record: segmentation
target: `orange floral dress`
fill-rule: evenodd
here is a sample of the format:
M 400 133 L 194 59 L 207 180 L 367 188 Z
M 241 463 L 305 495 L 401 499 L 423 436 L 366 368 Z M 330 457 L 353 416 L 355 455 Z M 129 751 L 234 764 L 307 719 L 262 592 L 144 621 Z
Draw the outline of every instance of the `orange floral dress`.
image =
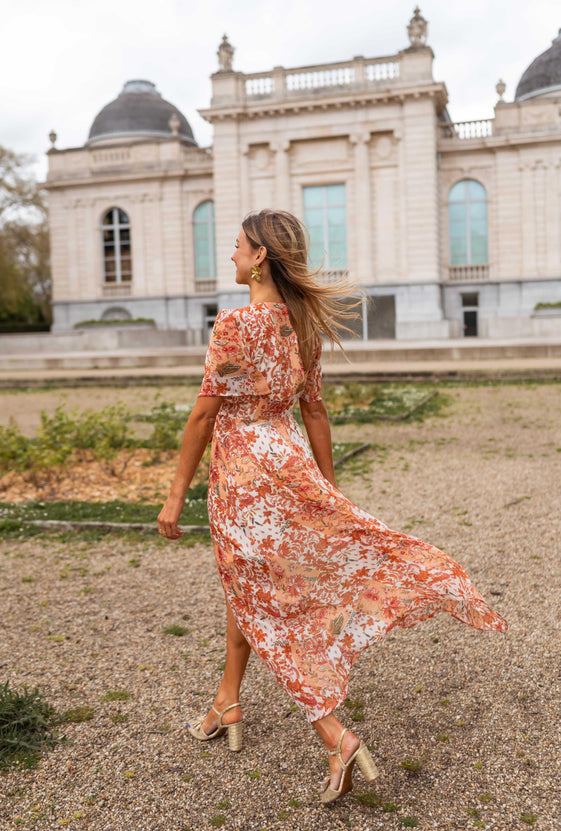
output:
M 351 666 L 361 651 L 396 626 L 410 627 L 442 610 L 475 628 L 506 631 L 506 622 L 489 607 L 458 564 L 435 547 L 388 527 L 355 505 L 323 477 L 292 411 L 299 398 L 309 402 L 321 400 L 321 370 L 319 353 L 307 374 L 301 361 L 297 339 L 285 304 L 258 303 L 239 309 L 219 313 L 211 337 L 200 396 L 222 396 L 224 400 L 215 422 L 209 476 L 208 508 L 216 560 L 223 587 L 241 632 L 311 722 L 325 716 L 345 700 Z

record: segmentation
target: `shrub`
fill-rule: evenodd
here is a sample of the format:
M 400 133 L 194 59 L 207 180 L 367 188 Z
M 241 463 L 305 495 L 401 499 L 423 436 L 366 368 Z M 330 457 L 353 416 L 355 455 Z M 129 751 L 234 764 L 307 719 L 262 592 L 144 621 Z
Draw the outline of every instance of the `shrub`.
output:
M 43 696 L 37 689 L 31 690 L 25 688 L 20 692 L 9 688 L 9 681 L 0 686 L 0 770 L 16 765 L 28 768 L 35 767 L 43 747 L 52 747 L 58 739 L 52 729 L 56 719 L 55 710 L 45 701 Z

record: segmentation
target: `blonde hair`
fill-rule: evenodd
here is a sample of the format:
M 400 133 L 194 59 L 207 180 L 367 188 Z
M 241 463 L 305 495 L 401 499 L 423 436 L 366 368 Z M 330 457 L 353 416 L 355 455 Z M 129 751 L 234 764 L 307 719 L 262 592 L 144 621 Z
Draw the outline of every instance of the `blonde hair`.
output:
M 350 300 L 349 295 L 357 293 L 357 286 L 350 281 L 342 279 L 325 286 L 316 279 L 322 269 L 310 270 L 308 263 L 309 240 L 307 230 L 301 221 L 293 215 L 285 211 L 264 209 L 247 215 L 242 222 L 242 227 L 251 246 L 256 249 L 265 246 L 273 280 L 287 306 L 291 322 L 298 338 L 301 355 L 305 368 L 309 369 L 320 346 L 322 335 L 328 336 L 332 349 L 336 343 L 342 350 L 338 331 L 353 332 L 341 321 L 358 317 L 352 309 L 361 303 L 361 299 Z

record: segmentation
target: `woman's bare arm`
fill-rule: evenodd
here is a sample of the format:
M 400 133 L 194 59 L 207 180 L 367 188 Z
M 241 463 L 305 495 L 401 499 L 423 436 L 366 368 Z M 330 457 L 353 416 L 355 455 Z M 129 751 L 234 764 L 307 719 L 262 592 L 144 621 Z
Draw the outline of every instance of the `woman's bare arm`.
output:
M 322 474 L 328 481 L 336 487 L 336 483 L 333 462 L 331 432 L 326 408 L 323 401 L 309 402 L 300 399 L 300 407 L 304 423 L 315 459 Z
M 177 539 L 183 535 L 177 525 L 183 508 L 186 494 L 208 443 L 212 436 L 215 420 L 223 400 L 221 397 L 200 396 L 197 401 L 190 415 L 186 425 L 176 473 L 170 490 L 170 494 L 158 516 L 158 531 L 170 539 Z

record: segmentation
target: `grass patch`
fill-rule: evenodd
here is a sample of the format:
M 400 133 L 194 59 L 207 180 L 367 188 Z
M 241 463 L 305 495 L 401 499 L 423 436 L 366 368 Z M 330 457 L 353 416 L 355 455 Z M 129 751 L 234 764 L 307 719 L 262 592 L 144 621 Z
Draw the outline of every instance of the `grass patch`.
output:
M 535 824 L 537 820 L 537 816 L 530 812 L 526 812 L 528 813 L 523 813 L 520 818 L 522 822 L 526 824 L 531 825 Z
M 130 699 L 130 693 L 125 690 L 115 690 L 111 691 L 108 691 L 101 699 L 106 702 L 120 701 L 124 701 Z
M 362 793 L 355 793 L 354 798 L 361 804 L 367 807 L 379 807 L 382 802 L 382 798 L 378 795 L 372 792 L 366 792 Z
M 399 819 L 399 823 L 402 827 L 413 828 L 419 826 L 419 821 L 417 818 L 410 816 L 406 816 Z
M 421 421 L 428 416 L 439 412 L 449 404 L 451 398 L 440 393 L 431 395 L 437 391 L 431 386 L 420 384 L 381 384 L 346 381 L 339 384 L 325 384 L 322 392 L 332 423 L 341 424 L 352 422 L 367 423 L 378 420 L 414 420 Z
M 163 633 L 167 635 L 171 635 L 181 637 L 189 633 L 190 630 L 188 628 L 181 626 L 177 624 L 173 624 L 163 629 Z
M 364 720 L 364 712 L 363 714 L 364 703 L 362 700 L 356 699 L 346 699 L 344 703 L 345 707 L 350 711 L 350 716 L 353 722 L 360 722 Z
M 423 761 L 418 759 L 404 759 L 400 764 L 403 769 L 409 772 L 413 773 L 417 773 L 422 769 L 423 765 Z
M 42 750 L 46 747 L 53 747 L 59 740 L 53 730 L 56 720 L 56 712 L 45 700 L 42 694 L 37 689 L 31 690 L 25 688 L 21 691 L 10 689 L 8 681 L 0 687 L 0 770 L 5 770 L 13 766 L 20 766 L 27 769 L 36 767 Z
M 25 503 L 0 503 L 0 519 L 5 521 L 20 522 L 24 520 L 41 520 L 151 524 L 155 526 L 162 504 L 125 502 L 117 500 L 106 502 L 91 502 L 73 500 L 56 502 L 33 501 Z M 180 523 L 186 525 L 208 524 L 208 517 L 206 499 L 206 484 L 189 489 Z
M 61 721 L 68 723 L 80 723 L 91 720 L 94 718 L 95 713 L 94 708 L 88 706 L 84 706 L 67 710 L 61 717 Z

